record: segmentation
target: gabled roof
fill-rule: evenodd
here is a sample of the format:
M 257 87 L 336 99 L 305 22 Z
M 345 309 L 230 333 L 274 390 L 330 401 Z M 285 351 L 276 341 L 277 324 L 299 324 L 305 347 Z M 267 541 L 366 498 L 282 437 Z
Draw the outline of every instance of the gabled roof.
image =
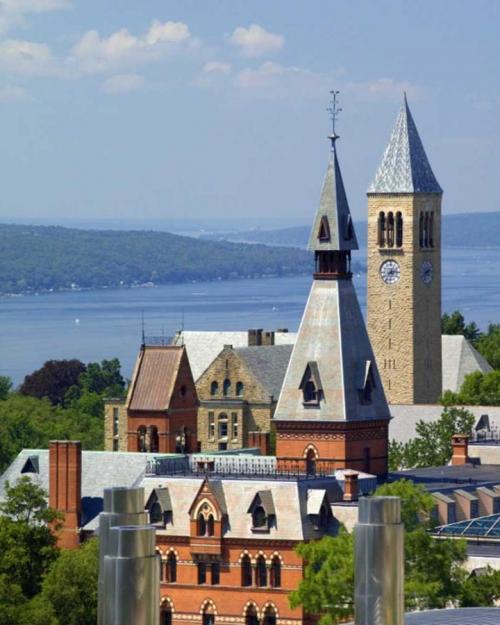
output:
M 172 505 L 170 496 L 168 488 L 164 487 L 160 487 L 153 490 L 147 500 L 145 507 L 146 509 L 150 509 L 151 505 L 156 501 L 159 503 L 163 512 L 172 512 Z
M 417 129 L 409 108 L 405 94 L 401 108 L 380 165 L 373 181 L 368 189 L 368 193 L 380 194 L 401 193 L 442 193 L 442 189 L 436 179 L 429 163 Z
M 323 184 L 319 207 L 316 214 L 309 240 L 308 250 L 315 251 L 356 250 L 358 246 L 340 169 L 335 147 L 332 152 Z
M 307 492 L 307 515 L 319 515 L 322 506 L 325 499 L 328 506 L 327 489 L 309 489 Z
M 493 369 L 485 359 L 471 344 L 463 335 L 442 335 L 442 368 L 443 380 L 442 385 L 443 391 L 448 390 L 455 392 L 459 392 L 466 376 L 471 373 L 478 371 L 485 373 L 492 371 Z
M 259 490 L 255 495 L 249 507 L 248 508 L 247 512 L 253 512 L 256 506 L 260 503 L 265 512 L 267 516 L 271 516 L 276 514 L 273 498 L 271 490 Z
M 244 361 L 250 372 L 254 377 L 266 390 L 268 394 L 277 400 L 279 396 L 288 364 L 292 353 L 293 345 L 276 345 L 272 346 L 257 346 L 238 348 L 233 351 Z
M 220 479 L 210 479 L 207 477 L 202 481 L 198 490 L 190 505 L 188 512 L 191 515 L 198 502 L 205 497 L 211 495 L 219 509 L 218 511 L 221 515 L 225 515 L 228 511 L 223 488 Z
M 127 407 L 132 411 L 165 411 L 169 408 L 177 379 L 181 366 L 189 366 L 185 349 L 181 346 L 142 346 L 136 364 L 127 399 Z
M 278 420 L 307 420 L 330 421 L 378 418 L 389 418 L 389 410 L 371 346 L 354 287 L 351 280 L 314 280 L 287 371 L 274 418 Z M 303 392 L 300 387 L 304 372 L 311 362 L 316 362 L 321 377 L 322 397 L 317 405 L 304 404 Z M 374 382 L 370 402 L 364 401 L 359 391 L 360 370 L 365 374 L 367 361 L 371 362 L 371 370 Z

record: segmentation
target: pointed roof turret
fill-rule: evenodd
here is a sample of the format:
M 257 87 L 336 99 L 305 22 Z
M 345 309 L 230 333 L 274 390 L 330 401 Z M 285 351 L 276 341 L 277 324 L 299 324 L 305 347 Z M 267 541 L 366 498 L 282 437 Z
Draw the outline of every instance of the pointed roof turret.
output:
M 404 94 L 403 102 L 381 163 L 373 181 L 369 188 L 368 193 L 380 194 L 399 193 L 442 193 L 442 189 L 436 179 L 430 165 L 417 129 L 407 102 L 406 94 Z

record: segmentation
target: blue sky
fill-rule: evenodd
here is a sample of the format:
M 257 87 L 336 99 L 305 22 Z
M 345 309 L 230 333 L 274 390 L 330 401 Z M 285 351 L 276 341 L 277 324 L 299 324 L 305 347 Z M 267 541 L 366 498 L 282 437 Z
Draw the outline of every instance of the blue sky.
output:
M 357 220 L 365 217 L 367 187 L 378 165 L 405 90 L 434 172 L 444 190 L 444 209 L 447 213 L 500 210 L 497 193 L 500 158 L 500 36 L 500 4 L 497 0 L 373 1 L 270 1 L 64 0 L 3 0 L 0 4 L 0 221 L 137 220 L 147 224 L 153 220 L 238 221 L 287 226 L 312 221 L 328 156 L 328 90 L 340 89 L 342 112 L 338 123 L 340 157 L 352 212 Z

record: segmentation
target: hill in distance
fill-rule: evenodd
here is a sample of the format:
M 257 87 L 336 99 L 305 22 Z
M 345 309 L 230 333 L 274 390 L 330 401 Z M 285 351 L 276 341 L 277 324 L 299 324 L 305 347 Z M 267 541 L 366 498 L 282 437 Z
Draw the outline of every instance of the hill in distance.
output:
M 130 287 L 141 285 L 271 276 L 297 275 L 311 272 L 313 264 L 311 256 L 306 250 L 203 240 L 163 232 L 143 231 L 83 230 L 52 226 L 0 225 L 0 293 L 11 294 L 75 289 Z
M 484 213 L 475 213 L 444 215 L 442 221 L 443 246 L 464 247 L 500 247 L 500 212 L 488 212 Z M 269 230 L 250 230 L 231 233 L 207 235 L 203 238 L 209 238 L 213 240 L 225 240 L 272 245 L 276 245 L 305 248 L 310 234 L 310 226 L 299 226 L 289 228 Z M 366 247 L 367 229 L 367 222 L 356 222 L 355 227 L 360 247 Z

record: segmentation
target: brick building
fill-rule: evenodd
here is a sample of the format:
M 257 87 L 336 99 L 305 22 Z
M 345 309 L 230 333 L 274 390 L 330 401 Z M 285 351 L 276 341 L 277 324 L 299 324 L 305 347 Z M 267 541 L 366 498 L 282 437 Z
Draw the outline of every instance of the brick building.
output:
M 269 435 L 271 428 L 271 423 L 292 349 L 292 345 L 279 345 L 257 346 L 235 348 L 231 345 L 227 345 L 199 378 L 196 384 L 200 405 L 198 413 L 198 438 L 202 451 L 212 451 L 250 447 L 259 447 L 264 454 L 269 453 Z

